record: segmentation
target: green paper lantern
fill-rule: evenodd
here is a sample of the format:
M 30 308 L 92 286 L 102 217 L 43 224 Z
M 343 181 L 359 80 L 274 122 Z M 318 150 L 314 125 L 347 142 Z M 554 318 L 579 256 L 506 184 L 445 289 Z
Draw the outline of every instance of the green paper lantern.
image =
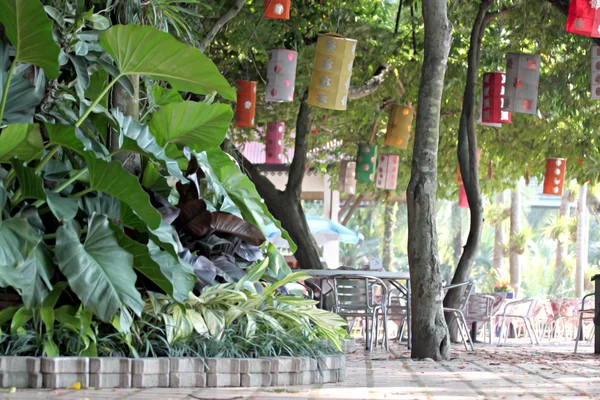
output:
M 375 175 L 377 156 L 377 146 L 367 143 L 359 144 L 356 162 L 356 180 L 363 182 L 375 182 Z

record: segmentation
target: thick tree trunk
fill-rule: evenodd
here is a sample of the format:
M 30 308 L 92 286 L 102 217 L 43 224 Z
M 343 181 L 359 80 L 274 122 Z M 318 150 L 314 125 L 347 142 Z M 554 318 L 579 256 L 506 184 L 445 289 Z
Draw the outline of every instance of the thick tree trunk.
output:
M 476 18 L 471 33 L 468 57 L 467 76 L 458 135 L 458 158 L 462 179 L 469 204 L 470 216 L 470 227 L 468 237 L 451 283 L 461 283 L 468 280 L 479 248 L 483 223 L 483 213 L 478 174 L 478 151 L 474 109 L 475 99 L 475 88 L 477 80 L 480 58 L 481 41 L 488 22 L 487 13 L 493 4 L 493 0 L 481 0 Z M 458 307 L 463 290 L 462 288 L 448 293 L 444 301 L 445 306 Z
M 510 283 L 515 292 L 515 297 L 518 297 L 520 293 L 520 286 L 521 282 L 520 271 L 521 268 L 520 263 L 521 255 L 515 243 L 515 235 L 521 233 L 521 214 L 520 209 L 521 197 L 519 189 L 517 186 L 511 193 L 511 203 L 510 226 L 510 254 L 509 258 L 510 268 Z
M 499 219 L 496 224 L 495 229 L 494 247 L 493 260 L 493 268 L 495 272 L 497 277 L 500 277 L 502 272 L 504 260 L 504 242 L 505 240 L 503 226 L 503 220 Z M 504 191 L 496 193 L 496 207 L 500 208 L 504 206 Z
M 588 262 L 589 226 L 589 215 L 587 207 L 587 192 L 588 188 L 587 183 L 579 187 L 578 212 L 577 238 L 576 249 L 575 289 L 575 296 L 580 299 L 584 294 L 584 277 Z
M 139 75 L 131 75 L 128 77 L 131 81 L 134 89 L 134 96 L 130 96 L 124 88 L 120 84 L 116 84 L 113 88 L 111 102 L 113 107 L 119 108 L 124 114 L 132 117 L 135 121 L 139 121 Z M 113 159 L 120 161 L 125 169 L 134 175 L 139 176 L 141 172 L 141 159 L 139 154 L 132 152 L 122 152 L 115 155 Z M 110 128 L 111 133 L 109 150 L 112 152 L 118 149 L 118 133 Z
M 563 261 L 567 256 L 568 246 L 568 239 L 562 241 L 560 237 L 557 237 L 556 244 L 556 251 L 554 271 L 554 282 L 557 283 L 562 282 L 564 279 L 563 272 L 564 268 Z M 569 207 L 570 190 L 565 190 L 562 197 L 561 202 L 559 218 L 557 222 L 561 223 L 564 220 L 568 220 L 570 212 Z
M 443 313 L 441 297 L 442 281 L 439 262 L 436 221 L 437 161 L 439 134 L 439 124 L 443 86 L 452 36 L 452 27 L 447 17 L 447 0 L 423 0 L 422 5 L 425 31 L 424 36 L 424 59 L 420 85 L 411 178 L 407 191 L 408 219 L 409 235 L 408 250 L 412 295 L 412 358 L 448 359 L 450 347 L 448 332 Z
M 395 206 L 395 203 L 390 201 L 385 202 L 384 217 L 384 233 L 382 255 L 382 266 L 385 271 L 391 271 L 392 256 L 393 238 L 394 228 L 395 222 L 395 214 L 394 210 Z

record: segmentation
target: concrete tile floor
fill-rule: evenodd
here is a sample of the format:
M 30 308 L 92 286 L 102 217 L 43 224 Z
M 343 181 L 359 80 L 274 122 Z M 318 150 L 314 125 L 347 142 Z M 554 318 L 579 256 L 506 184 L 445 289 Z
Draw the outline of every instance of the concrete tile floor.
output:
M 452 351 L 451 360 L 438 363 L 431 361 L 412 361 L 404 345 L 392 344 L 390 353 L 379 350 L 368 353 L 358 346 L 350 350 L 348 357 L 348 377 L 343 383 L 292 387 L 268 388 L 176 389 L 54 390 L 19 390 L 15 393 L 8 394 L 6 390 L 0 389 L 0 399 L 96 399 L 163 400 L 176 399 L 187 400 L 230 399 L 456 399 L 565 399 L 600 398 L 600 356 L 593 355 L 591 344 L 580 345 L 580 354 L 573 355 L 573 342 L 544 342 L 538 346 L 532 346 L 526 341 L 512 341 L 508 346 L 500 347 L 478 344 L 475 353 L 468 353 L 455 344 Z

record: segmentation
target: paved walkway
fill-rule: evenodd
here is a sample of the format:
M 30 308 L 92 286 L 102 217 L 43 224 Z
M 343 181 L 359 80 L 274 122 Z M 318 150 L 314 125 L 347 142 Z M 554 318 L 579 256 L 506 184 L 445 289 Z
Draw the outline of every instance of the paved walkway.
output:
M 155 389 L 73 390 L 22 390 L 9 394 L 0 388 L 0 399 L 104 399 L 155 400 L 262 399 L 564 399 L 600 398 L 600 356 L 592 355 L 592 347 L 587 343 L 580 346 L 580 354 L 572 354 L 573 343 L 545 343 L 534 347 L 525 342 L 499 348 L 479 344 L 475 353 L 467 353 L 456 344 L 449 361 L 438 363 L 431 361 L 411 361 L 405 346 L 393 345 L 389 354 L 380 350 L 368 353 L 357 347 L 348 354 L 348 374 L 346 382 L 302 387 L 260 388 L 186 389 Z

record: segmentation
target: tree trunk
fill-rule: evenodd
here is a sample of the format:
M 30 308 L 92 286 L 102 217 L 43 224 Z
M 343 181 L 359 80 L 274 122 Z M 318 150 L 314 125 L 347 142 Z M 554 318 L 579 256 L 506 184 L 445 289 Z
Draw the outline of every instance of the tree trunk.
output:
M 469 205 L 470 217 L 469 233 L 459 262 L 452 280 L 452 284 L 464 282 L 468 280 L 479 248 L 483 223 L 483 213 L 478 174 L 478 163 L 477 134 L 475 124 L 474 106 L 475 102 L 475 88 L 477 81 L 480 58 L 481 41 L 488 22 L 487 13 L 493 4 L 493 0 L 481 0 L 478 12 L 471 33 L 468 56 L 467 75 L 458 135 L 458 157 L 461 174 Z M 444 301 L 445 306 L 458 307 L 464 289 L 460 288 L 449 292 Z
M 515 235 L 521 233 L 521 213 L 520 209 L 521 197 L 519 189 L 517 186 L 511 193 L 511 203 L 510 226 L 510 254 L 509 258 L 510 268 L 510 283 L 514 290 L 516 299 L 520 293 L 520 286 L 521 282 L 520 273 L 520 263 L 521 255 L 515 243 Z
M 589 217 L 587 206 L 587 183 L 579 187 L 578 212 L 577 238 L 576 251 L 575 287 L 575 296 L 580 299 L 584 294 L 584 276 L 588 261 L 589 227 L 588 223 Z
M 407 191 L 408 219 L 409 234 L 408 247 L 409 268 L 411 277 L 412 323 L 413 340 L 411 354 L 413 358 L 431 358 L 435 360 L 448 359 L 450 347 L 448 332 L 443 313 L 441 297 L 442 281 L 439 262 L 436 222 L 437 165 L 441 100 L 448 57 L 452 36 L 452 27 L 447 17 L 447 0 L 423 0 L 422 5 L 425 31 L 424 36 L 424 59 L 420 85 L 411 178 Z
M 493 268 L 497 276 L 500 277 L 503 268 L 504 258 L 504 239 L 503 223 L 502 219 L 499 219 L 496 224 L 495 229 L 494 247 L 493 260 Z M 496 193 L 496 207 L 503 207 L 505 199 L 504 198 L 504 191 Z
M 126 115 L 131 116 L 133 120 L 139 122 L 139 75 L 131 75 L 128 77 L 131 81 L 134 89 L 134 96 L 129 95 L 122 85 L 118 84 L 113 86 L 111 100 L 112 106 L 117 108 Z M 125 169 L 132 174 L 139 177 L 141 173 L 141 159 L 139 154 L 132 152 L 120 152 L 113 157 L 114 160 L 120 161 Z M 117 132 L 110 128 L 111 133 L 109 150 L 112 152 L 119 148 L 118 141 L 119 136 Z
M 382 255 L 382 266 L 385 271 L 391 271 L 392 255 L 394 225 L 395 225 L 395 218 L 394 207 L 395 203 L 390 201 L 385 202 L 384 217 L 384 233 Z
M 568 239 L 563 242 L 558 236 L 556 242 L 556 253 L 554 271 L 554 283 L 564 282 L 564 269 L 563 260 L 567 257 L 568 247 Z M 568 220 L 570 212 L 569 207 L 569 200 L 570 192 L 569 190 L 565 190 L 562 197 L 561 202 L 559 218 L 558 222 L 560 223 L 564 220 Z

